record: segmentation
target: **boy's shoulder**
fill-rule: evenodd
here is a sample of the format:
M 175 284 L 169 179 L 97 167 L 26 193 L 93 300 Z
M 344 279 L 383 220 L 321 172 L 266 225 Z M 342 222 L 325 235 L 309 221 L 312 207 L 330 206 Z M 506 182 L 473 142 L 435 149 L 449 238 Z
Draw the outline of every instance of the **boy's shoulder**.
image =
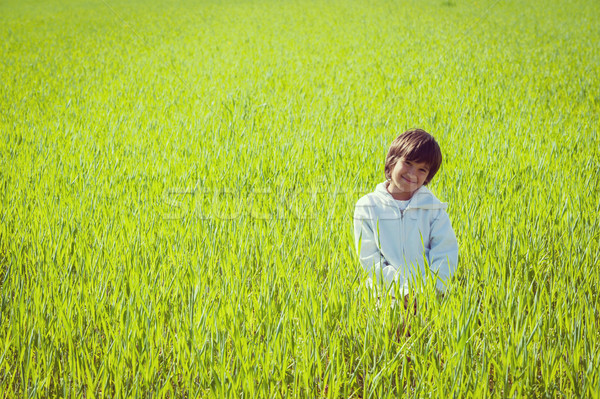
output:
M 362 205 L 378 203 L 382 203 L 383 201 L 378 195 L 373 192 L 371 192 L 359 198 L 356 204 L 358 206 Z
M 355 219 L 371 219 L 379 216 L 387 211 L 393 212 L 394 208 L 393 198 L 387 192 L 383 183 L 379 183 L 373 192 L 371 192 L 363 196 L 356 202 L 354 215 Z
M 422 186 L 413 196 L 411 200 L 411 207 L 418 208 L 426 210 L 431 210 L 446 209 L 448 206 L 448 204 L 439 200 L 426 186 Z

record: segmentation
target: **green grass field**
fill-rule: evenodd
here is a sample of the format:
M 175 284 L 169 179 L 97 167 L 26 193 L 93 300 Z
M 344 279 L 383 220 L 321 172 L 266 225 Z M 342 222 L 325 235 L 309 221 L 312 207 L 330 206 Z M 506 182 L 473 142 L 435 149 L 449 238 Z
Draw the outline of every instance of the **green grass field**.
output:
M 524 1 L 503 0 L 243 1 L 5 1 L 0 6 L 0 397 L 355 397 L 600 397 L 600 45 L 600 2 L 592 0 Z M 438 138 L 445 160 L 430 188 L 448 207 L 460 247 L 459 266 L 449 294 L 439 300 L 428 286 L 416 295 L 420 308 L 416 316 L 377 300 L 364 287 L 365 277 L 353 247 L 352 214 L 355 201 L 384 179 L 384 157 L 395 136 L 411 127 L 422 127 Z M 403 335 L 403 325 L 410 325 L 411 336 Z

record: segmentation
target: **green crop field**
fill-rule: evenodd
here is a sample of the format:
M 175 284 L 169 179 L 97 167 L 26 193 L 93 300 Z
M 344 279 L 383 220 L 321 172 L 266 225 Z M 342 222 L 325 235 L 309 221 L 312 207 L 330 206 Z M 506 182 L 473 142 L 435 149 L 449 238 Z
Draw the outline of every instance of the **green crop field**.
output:
M 205 397 L 326 397 L 330 398 L 429 397 L 600 397 L 600 5 L 599 1 L 431 0 L 255 0 L 142 1 L 126 0 L 3 0 L 0 9 L 0 397 Z M 391 140 L 410 127 L 422 127 L 437 137 L 445 160 L 430 188 L 448 207 L 460 248 L 458 269 L 447 294 L 439 298 L 429 285 L 413 292 L 419 309 L 415 315 L 368 291 L 353 243 L 353 204 L 384 179 L 384 159 Z

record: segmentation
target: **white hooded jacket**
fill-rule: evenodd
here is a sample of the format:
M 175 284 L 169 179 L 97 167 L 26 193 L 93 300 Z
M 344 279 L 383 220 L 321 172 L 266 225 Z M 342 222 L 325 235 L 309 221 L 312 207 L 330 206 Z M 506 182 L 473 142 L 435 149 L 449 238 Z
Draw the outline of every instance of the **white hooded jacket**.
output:
M 361 198 L 355 206 L 354 221 L 354 230 L 355 242 L 361 264 L 371 277 L 386 283 L 397 282 L 406 295 L 412 280 L 420 275 L 424 280 L 437 274 L 436 288 L 444 293 L 449 279 L 455 271 L 458 258 L 458 244 L 447 213 L 447 204 L 439 201 L 427 187 L 423 186 L 414 193 L 405 210 L 401 211 L 398 203 L 387 190 L 388 181 L 378 184 L 375 191 Z

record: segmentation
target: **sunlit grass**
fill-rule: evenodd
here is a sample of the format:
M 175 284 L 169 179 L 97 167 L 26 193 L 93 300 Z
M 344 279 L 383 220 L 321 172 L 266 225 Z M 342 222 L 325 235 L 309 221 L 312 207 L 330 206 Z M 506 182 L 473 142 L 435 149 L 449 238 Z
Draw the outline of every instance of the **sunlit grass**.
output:
M 0 4 L 0 187 L 0 396 L 78 396 L 298 397 L 480 397 L 493 396 L 598 397 L 600 393 L 599 303 L 600 265 L 599 137 L 600 91 L 600 4 L 590 1 L 552 3 L 408 1 L 307 1 L 107 2 L 12 2 Z M 413 316 L 368 294 L 352 242 L 353 203 L 383 180 L 383 162 L 388 145 L 398 133 L 417 125 L 433 133 L 441 144 L 445 162 L 430 188 L 447 203 L 460 246 L 459 269 L 449 294 L 440 300 L 427 288 L 417 295 L 420 310 Z

